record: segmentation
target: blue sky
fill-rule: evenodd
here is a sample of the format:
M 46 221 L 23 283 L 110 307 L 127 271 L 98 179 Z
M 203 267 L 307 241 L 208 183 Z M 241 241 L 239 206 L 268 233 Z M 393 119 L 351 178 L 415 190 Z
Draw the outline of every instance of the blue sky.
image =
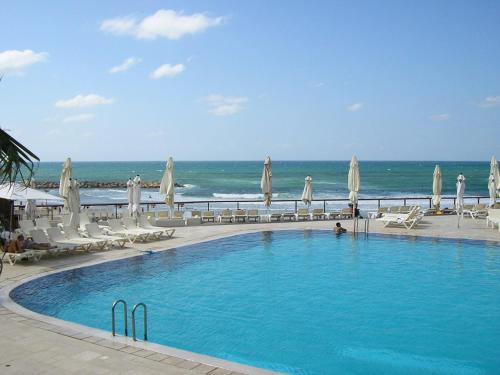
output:
M 116 1 L 4 1 L 0 26 L 0 73 L 5 74 L 0 86 L 0 125 L 37 153 L 43 161 L 55 161 L 70 156 L 75 160 L 162 160 L 171 155 L 178 160 L 261 160 L 269 153 L 274 159 L 307 160 L 329 160 L 350 159 L 352 153 L 365 160 L 487 160 L 495 153 L 500 154 L 500 1 L 370 1 L 358 2 L 314 1 L 147 1 L 136 2 Z

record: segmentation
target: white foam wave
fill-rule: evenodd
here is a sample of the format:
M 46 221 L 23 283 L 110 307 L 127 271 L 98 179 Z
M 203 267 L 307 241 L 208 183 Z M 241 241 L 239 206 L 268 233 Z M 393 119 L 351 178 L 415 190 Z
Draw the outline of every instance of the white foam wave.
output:
M 219 193 L 214 193 L 212 194 L 214 198 L 225 199 L 262 199 L 264 195 L 260 194 L 253 194 L 245 193 L 241 194 Z

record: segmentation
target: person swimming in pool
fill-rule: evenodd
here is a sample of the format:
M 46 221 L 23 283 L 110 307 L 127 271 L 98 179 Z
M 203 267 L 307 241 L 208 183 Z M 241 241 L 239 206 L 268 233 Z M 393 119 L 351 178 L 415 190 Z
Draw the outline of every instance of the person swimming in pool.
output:
M 338 234 L 346 233 L 347 231 L 346 229 L 342 227 L 340 222 L 337 222 L 334 229 L 335 233 Z

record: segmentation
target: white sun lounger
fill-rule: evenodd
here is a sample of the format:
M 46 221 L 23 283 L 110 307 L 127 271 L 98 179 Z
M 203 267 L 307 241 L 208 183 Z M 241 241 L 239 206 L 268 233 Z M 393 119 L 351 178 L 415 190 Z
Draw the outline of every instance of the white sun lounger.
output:
M 384 222 L 384 227 L 393 226 L 404 226 L 408 230 L 413 228 L 421 221 L 423 216 L 419 215 L 419 207 L 413 207 L 408 214 L 390 215 L 383 216 L 383 217 L 375 220 Z
M 29 236 L 30 231 L 36 229 L 32 220 L 20 220 L 19 223 L 21 233 L 26 237 L 27 236 Z
M 137 233 L 145 235 L 145 240 L 147 240 L 151 237 L 158 238 L 160 237 L 163 231 L 147 229 L 139 227 L 135 218 L 123 218 L 123 224 L 125 228 L 131 231 L 136 231 Z
M 86 231 L 88 234 L 90 238 L 92 238 L 100 240 L 108 241 L 108 243 L 114 244 L 120 247 L 121 248 L 123 248 L 127 240 L 125 238 L 117 236 L 109 235 L 104 234 L 100 228 L 99 227 L 97 223 L 91 223 L 85 225 Z
M 491 224 L 493 228 L 497 226 L 500 233 L 500 209 L 491 208 L 489 209 L 488 210 L 488 215 L 486 218 L 486 224 L 488 228 Z
M 80 215 L 80 222 L 79 226 L 81 231 L 85 231 L 86 229 L 86 224 L 92 223 L 91 222 L 87 212 L 82 212 L 78 215 Z
M 109 226 L 109 230 L 111 234 L 124 237 L 132 244 L 137 240 L 144 241 L 147 239 L 148 235 L 143 233 L 139 233 L 138 231 L 133 231 L 125 228 L 122 223 L 120 219 L 108 219 Z
M 5 257 L 11 265 L 15 265 L 17 261 L 20 261 L 25 259 L 35 261 L 42 259 L 40 258 L 48 252 L 44 250 L 42 250 L 26 249 L 24 252 L 20 253 L 13 253 L 5 251 L 4 255 Z
M 69 226 L 64 226 L 63 229 L 65 238 L 72 242 L 80 243 L 83 245 L 88 245 L 90 249 L 93 245 L 100 250 L 104 249 L 108 243 L 108 241 L 100 239 L 90 238 L 85 238 L 80 235 L 73 227 Z
M 92 243 L 85 243 L 78 241 L 69 240 L 65 237 L 63 233 L 59 227 L 54 227 L 52 228 L 48 228 L 47 231 L 48 236 L 52 242 L 59 246 L 64 247 L 70 248 L 74 250 L 80 249 L 86 251 L 90 250 Z
M 153 226 L 145 216 L 139 216 L 138 220 L 138 224 L 141 228 L 150 230 L 155 233 L 159 233 L 157 238 L 159 238 L 163 235 L 164 235 L 169 238 L 173 238 L 172 237 L 175 232 L 175 229 L 171 229 L 155 226 Z
M 58 244 L 54 242 L 50 239 L 45 231 L 41 229 L 30 230 L 30 235 L 35 243 L 40 244 L 48 244 L 56 247 L 47 251 L 52 254 L 58 254 L 66 252 L 69 250 L 73 250 L 75 247 L 68 244 L 64 245 L 62 244 Z
M 35 218 L 36 228 L 37 229 L 39 229 L 46 230 L 52 227 L 49 222 L 48 218 L 37 218 L 36 220 Z

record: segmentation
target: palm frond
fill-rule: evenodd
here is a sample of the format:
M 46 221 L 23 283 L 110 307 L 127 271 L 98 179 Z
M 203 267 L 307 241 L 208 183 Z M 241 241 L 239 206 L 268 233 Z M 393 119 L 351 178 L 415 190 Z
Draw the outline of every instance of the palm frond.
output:
M 33 174 L 34 166 L 34 162 L 40 160 L 37 156 L 2 129 L 0 129 L 0 183 L 13 183 L 18 180 L 21 179 L 25 185 L 29 185 Z

